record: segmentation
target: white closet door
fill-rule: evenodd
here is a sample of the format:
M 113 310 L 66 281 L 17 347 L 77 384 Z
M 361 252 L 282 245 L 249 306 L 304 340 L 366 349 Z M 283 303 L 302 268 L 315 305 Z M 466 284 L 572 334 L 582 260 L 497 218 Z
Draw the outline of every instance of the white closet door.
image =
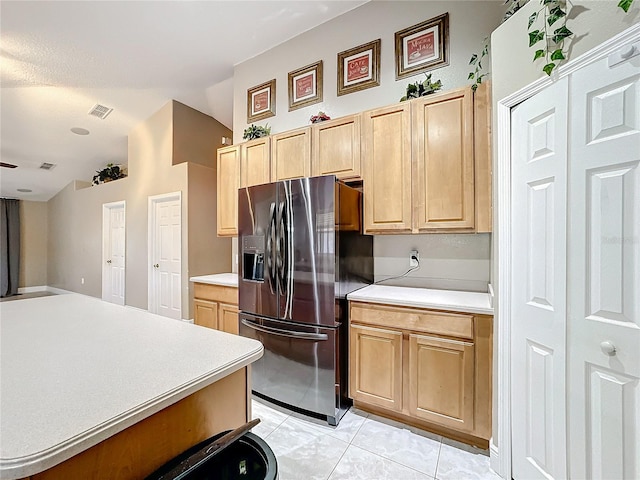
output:
M 566 77 L 512 110 L 512 290 L 512 377 L 511 381 L 512 423 L 512 458 L 513 477 L 517 479 L 535 479 L 566 478 L 566 404 L 565 400 L 566 324 L 566 222 L 567 81 Z
M 609 69 L 606 58 L 576 72 L 571 77 L 572 118 L 571 127 L 570 179 L 569 272 L 568 296 L 570 305 L 568 327 L 569 368 L 568 378 L 570 474 L 571 478 L 616 479 L 640 479 L 640 64 L 637 58 Z

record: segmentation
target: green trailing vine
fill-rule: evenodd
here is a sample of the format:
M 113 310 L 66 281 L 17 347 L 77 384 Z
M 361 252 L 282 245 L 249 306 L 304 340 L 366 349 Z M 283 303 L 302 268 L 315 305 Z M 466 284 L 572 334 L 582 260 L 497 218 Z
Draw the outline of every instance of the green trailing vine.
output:
M 565 40 L 573 35 L 573 32 L 566 27 L 566 17 L 565 4 L 564 0 L 541 0 L 542 8 L 530 15 L 528 22 L 529 47 L 535 46 L 542 42 L 542 47 L 537 48 L 534 54 L 533 62 L 543 57 L 546 62 L 542 69 L 549 77 L 557 65 L 566 58 L 563 46 Z M 538 28 L 531 30 L 540 17 L 543 21 L 542 28 Z
M 619 7 L 627 13 L 632 4 L 634 0 L 620 0 L 618 4 L 618 8 Z
M 474 53 L 470 59 L 469 64 L 475 69 L 468 74 L 468 80 L 474 80 L 474 83 L 472 85 L 472 90 L 475 91 L 482 82 L 484 77 L 488 76 L 489 72 L 484 70 L 482 63 L 482 61 L 489 53 L 489 38 L 490 37 L 486 36 L 483 42 L 483 47 L 481 53 L 479 54 Z
M 566 19 L 565 0 L 539 0 L 542 8 L 530 16 L 528 23 L 529 46 L 532 47 L 543 41 L 543 48 L 537 48 L 534 54 L 533 62 L 544 57 L 546 62 L 542 69 L 549 76 L 560 62 L 567 58 L 563 48 L 564 40 L 572 36 L 573 32 L 566 27 Z M 481 54 L 474 53 L 468 63 L 474 68 L 468 75 L 468 80 L 475 80 L 471 88 L 475 91 L 484 78 L 490 74 L 483 69 L 482 61 L 489 53 L 489 37 L 485 37 Z M 505 0 L 504 4 L 508 6 L 501 23 L 506 21 L 530 0 Z M 627 14 L 635 0 L 619 0 L 617 6 Z M 544 11 L 542 16 L 544 20 L 543 27 L 531 30 L 532 26 L 538 21 Z M 560 21 L 562 25 L 554 29 L 553 28 Z

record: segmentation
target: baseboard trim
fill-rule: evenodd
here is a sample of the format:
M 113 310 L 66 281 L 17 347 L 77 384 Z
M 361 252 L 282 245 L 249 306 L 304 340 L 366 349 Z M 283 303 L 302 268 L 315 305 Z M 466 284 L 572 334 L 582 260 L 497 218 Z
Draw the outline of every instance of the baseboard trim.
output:
M 497 446 L 493 441 L 493 437 L 489 441 L 490 461 L 490 468 L 498 475 L 505 479 L 503 472 L 500 472 L 500 466 L 499 451 Z
M 47 286 L 46 289 L 46 291 L 56 294 L 68 294 L 77 293 L 75 292 L 74 292 L 58 288 L 49 286 Z
M 37 292 L 47 291 L 48 286 L 42 285 L 41 286 L 37 286 L 21 287 L 18 288 L 18 294 L 30 293 Z

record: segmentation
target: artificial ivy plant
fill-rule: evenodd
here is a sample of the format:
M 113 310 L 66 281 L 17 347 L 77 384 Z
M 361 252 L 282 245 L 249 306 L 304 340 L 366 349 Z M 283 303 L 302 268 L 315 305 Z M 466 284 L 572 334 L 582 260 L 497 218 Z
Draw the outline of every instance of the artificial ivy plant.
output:
M 244 130 L 243 135 L 243 140 L 250 140 L 259 138 L 270 135 L 271 129 L 268 125 L 262 126 L 257 126 L 252 124 Z

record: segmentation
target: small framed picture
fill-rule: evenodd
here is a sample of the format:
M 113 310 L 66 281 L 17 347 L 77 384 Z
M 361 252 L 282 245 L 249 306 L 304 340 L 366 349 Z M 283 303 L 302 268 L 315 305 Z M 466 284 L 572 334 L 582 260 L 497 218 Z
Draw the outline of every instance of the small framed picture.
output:
M 276 100 L 276 79 L 270 81 L 249 89 L 247 92 L 247 123 L 249 123 L 270 117 L 276 114 L 275 104 Z
M 323 62 L 319 61 L 288 73 L 288 77 L 289 111 L 295 110 L 305 106 L 321 102 L 323 98 Z
M 378 39 L 369 43 L 338 53 L 338 78 L 337 95 L 339 96 L 380 85 L 380 50 L 381 40 Z
M 441 15 L 395 33 L 396 79 L 400 79 L 449 64 L 448 45 L 448 12 Z

